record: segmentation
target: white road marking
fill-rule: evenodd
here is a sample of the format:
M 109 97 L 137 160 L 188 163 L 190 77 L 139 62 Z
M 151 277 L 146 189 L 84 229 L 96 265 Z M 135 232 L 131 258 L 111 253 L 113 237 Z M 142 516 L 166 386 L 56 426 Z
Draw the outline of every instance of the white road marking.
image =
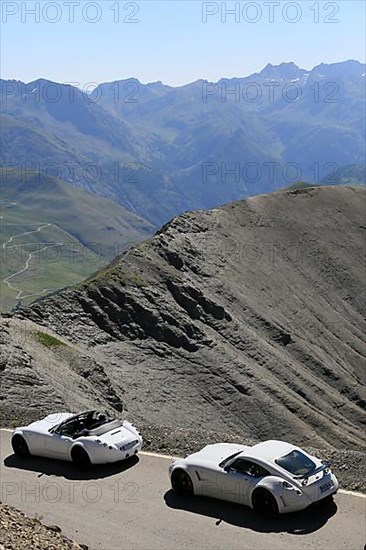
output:
M 366 499 L 366 494 L 353 491 L 346 490 L 340 489 L 338 491 L 339 493 L 348 495 L 357 497 Z
M 171 460 L 176 460 L 182 457 L 179 457 L 167 455 L 145 451 L 141 451 L 137 454 L 149 456 L 166 459 Z

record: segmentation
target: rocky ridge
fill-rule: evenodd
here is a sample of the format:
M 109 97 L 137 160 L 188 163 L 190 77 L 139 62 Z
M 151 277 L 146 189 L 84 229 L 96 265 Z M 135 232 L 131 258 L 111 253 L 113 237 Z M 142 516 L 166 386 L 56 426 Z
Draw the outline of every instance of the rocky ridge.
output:
M 36 303 L 5 320 L 4 348 L 8 358 L 1 372 L 6 388 L 0 409 L 14 416 L 35 401 L 39 386 L 45 386 L 38 407 L 48 411 L 57 407 L 76 410 L 98 403 L 117 410 L 123 401 L 126 413 L 137 422 L 160 426 L 235 434 L 244 439 L 278 438 L 326 449 L 360 449 L 364 444 L 364 396 L 365 318 L 364 313 L 365 189 L 350 187 L 323 187 L 286 191 L 255 197 L 219 208 L 184 214 L 163 227 L 153 238 L 133 248 L 83 284 Z M 34 338 L 34 331 L 49 331 L 65 345 L 47 351 Z M 34 327 L 13 355 L 15 334 L 26 322 Z

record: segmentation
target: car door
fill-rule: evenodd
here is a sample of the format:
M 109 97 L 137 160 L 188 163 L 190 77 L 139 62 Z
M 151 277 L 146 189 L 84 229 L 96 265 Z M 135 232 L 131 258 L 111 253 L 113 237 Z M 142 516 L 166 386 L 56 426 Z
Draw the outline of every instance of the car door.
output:
M 27 430 L 23 432 L 23 434 L 26 440 L 29 450 L 32 455 L 39 456 L 43 456 L 44 452 L 45 442 L 45 436 L 43 433 L 34 431 Z
M 224 480 L 225 478 L 224 487 L 225 493 L 222 499 L 250 506 L 251 493 L 258 480 L 256 473 L 257 465 L 253 462 L 249 460 L 241 458 L 237 458 L 230 464 L 225 467 L 224 472 Z
M 69 460 L 71 447 L 74 441 L 70 434 L 72 434 L 72 426 L 67 423 L 55 431 L 48 433 L 45 439 L 44 455 L 48 457 L 53 458 L 64 460 Z
M 224 498 L 223 495 L 225 493 L 224 488 L 223 470 L 218 467 L 216 468 L 201 467 L 193 467 L 188 471 L 195 485 L 195 494 L 207 497 L 220 499 Z

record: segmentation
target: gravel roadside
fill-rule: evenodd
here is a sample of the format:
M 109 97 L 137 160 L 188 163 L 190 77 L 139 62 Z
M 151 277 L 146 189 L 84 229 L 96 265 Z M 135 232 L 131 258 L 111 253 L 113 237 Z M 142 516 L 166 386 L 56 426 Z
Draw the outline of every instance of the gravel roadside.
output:
M 32 549 L 43 550 L 87 550 L 87 546 L 79 544 L 69 539 L 64 535 L 59 527 L 55 525 L 47 526 L 42 523 L 41 518 L 31 518 L 12 507 L 4 504 L 0 502 L 0 550 L 28 550 Z

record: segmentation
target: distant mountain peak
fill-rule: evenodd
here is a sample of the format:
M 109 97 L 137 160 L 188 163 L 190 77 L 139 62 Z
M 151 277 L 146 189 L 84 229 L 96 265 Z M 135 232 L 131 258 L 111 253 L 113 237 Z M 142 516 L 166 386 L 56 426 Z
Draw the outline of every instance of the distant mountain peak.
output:
M 313 68 L 311 72 L 315 79 L 320 76 L 325 77 L 332 79 L 341 78 L 361 77 L 366 69 L 366 65 L 356 60 L 349 59 L 343 62 L 333 63 L 328 64 L 326 63 L 321 63 Z
M 305 70 L 300 68 L 293 62 L 282 62 L 280 65 L 274 65 L 269 62 L 259 74 L 260 76 L 265 78 L 282 79 L 292 79 L 300 77 L 306 72 Z
M 276 65 L 271 63 L 267 63 L 266 67 L 262 70 L 266 70 L 268 68 L 292 68 L 301 69 L 293 62 L 281 62 L 281 63 Z

